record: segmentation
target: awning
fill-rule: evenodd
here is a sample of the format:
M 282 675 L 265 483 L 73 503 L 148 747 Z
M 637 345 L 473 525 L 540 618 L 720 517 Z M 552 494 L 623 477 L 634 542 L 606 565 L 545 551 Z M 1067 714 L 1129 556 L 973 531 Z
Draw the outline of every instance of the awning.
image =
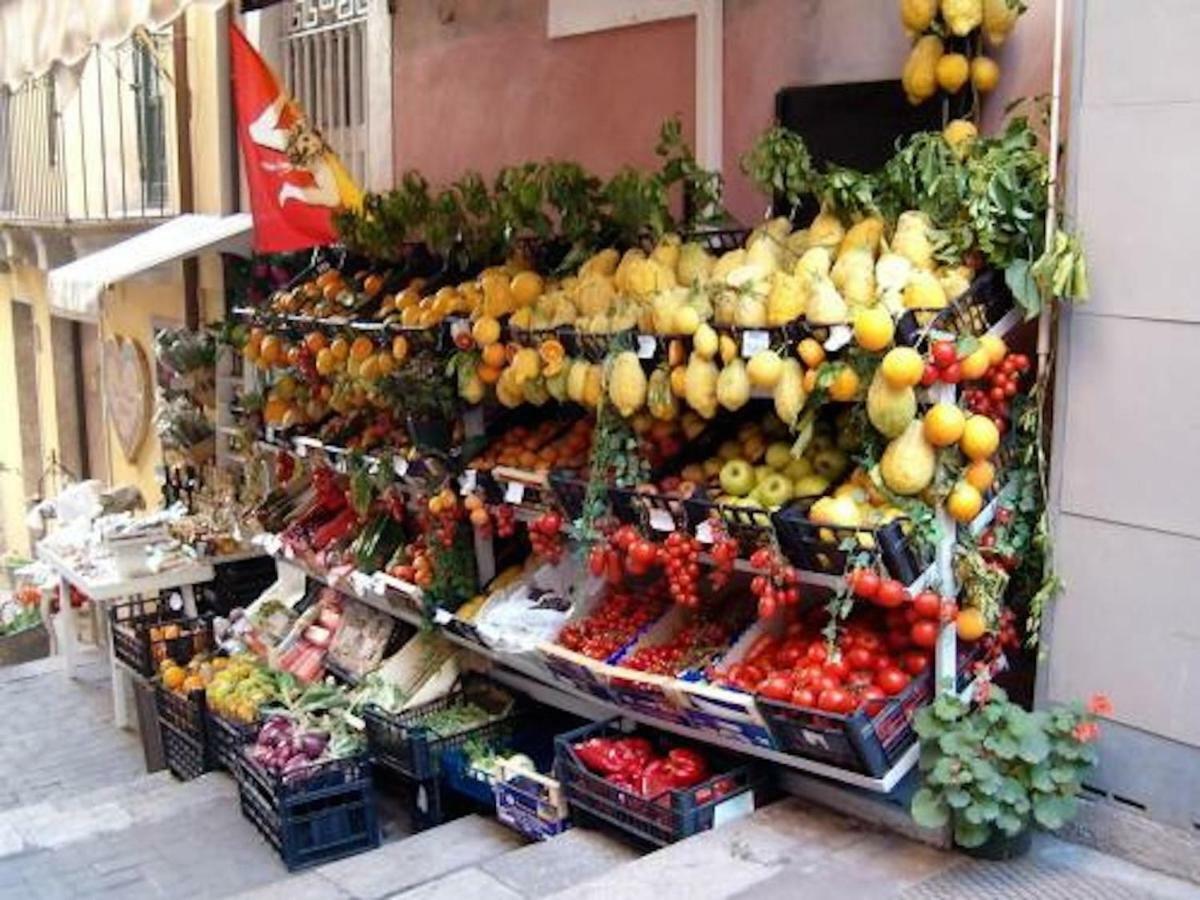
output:
M 84 58 L 92 46 L 112 47 L 124 41 L 140 26 L 155 30 L 167 26 L 195 0 L 49 0 L 0 0 L 0 82 L 14 89 L 24 80 L 44 73 L 56 64 L 72 66 Z
M 195 214 L 182 215 L 116 244 L 50 271 L 48 279 L 50 308 L 54 314 L 91 320 L 97 317 L 100 296 L 107 286 L 165 263 L 205 253 L 225 252 L 249 255 L 253 222 L 251 213 L 241 213 L 225 217 Z

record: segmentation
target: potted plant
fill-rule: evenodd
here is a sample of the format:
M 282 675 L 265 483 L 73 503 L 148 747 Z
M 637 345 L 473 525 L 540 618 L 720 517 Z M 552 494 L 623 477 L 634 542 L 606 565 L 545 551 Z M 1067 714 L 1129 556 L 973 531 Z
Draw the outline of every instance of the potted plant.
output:
M 923 784 L 913 797 L 911 811 L 917 824 L 937 829 L 951 823 L 955 844 L 975 856 L 992 859 L 1010 859 L 1028 850 L 1034 826 L 1054 831 L 1074 817 L 1083 776 L 1096 763 L 1097 716 L 1111 713 L 1111 703 L 1099 694 L 1085 707 L 1079 703 L 1031 712 L 1010 701 L 1003 691 L 985 683 L 972 704 L 947 693 L 919 712 L 914 723 L 921 744 L 920 762 Z

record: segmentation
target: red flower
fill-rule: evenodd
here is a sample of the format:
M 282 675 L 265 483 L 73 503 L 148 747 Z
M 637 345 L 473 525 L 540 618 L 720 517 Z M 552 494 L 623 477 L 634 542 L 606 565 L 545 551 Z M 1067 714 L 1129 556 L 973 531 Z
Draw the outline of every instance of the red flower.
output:
M 1114 709 L 1112 702 L 1104 693 L 1094 693 L 1090 699 L 1087 705 L 1088 712 L 1094 715 L 1101 716 L 1111 716 Z
M 1095 740 L 1099 735 L 1099 726 L 1093 722 L 1081 722 L 1074 727 L 1073 731 L 1073 735 L 1078 742 L 1083 743 L 1089 743 Z

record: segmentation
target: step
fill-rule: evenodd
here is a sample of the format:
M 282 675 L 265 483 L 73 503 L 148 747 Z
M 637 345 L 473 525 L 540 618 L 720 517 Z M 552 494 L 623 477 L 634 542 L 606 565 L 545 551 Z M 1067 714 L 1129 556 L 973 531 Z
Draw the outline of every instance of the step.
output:
M 718 898 L 733 896 L 775 876 L 787 866 L 814 865 L 825 857 L 849 849 L 875 835 L 853 821 L 806 805 L 792 798 L 764 807 L 749 816 L 653 852 L 551 896 L 564 900 L 611 900 L 612 896 L 628 900 L 662 900 L 662 896 Z
M 44 801 L 0 811 L 0 858 L 47 849 L 51 850 L 90 839 L 97 836 L 155 824 L 215 801 L 237 806 L 237 789 L 232 779 L 214 772 L 188 782 L 179 782 L 165 771 L 141 776 L 122 784 L 108 785 L 78 794 L 64 794 Z
M 306 873 L 281 880 L 257 889 L 237 895 L 238 900 L 299 900 L 347 897 L 369 900 L 399 895 L 406 897 L 415 890 L 447 879 L 450 875 L 473 868 L 520 847 L 523 840 L 509 829 L 484 816 L 470 815 L 386 844 L 379 849 L 320 866 Z
M 526 845 L 488 861 L 477 867 L 483 873 L 525 898 L 539 898 L 548 896 L 609 872 L 640 857 L 642 853 L 631 844 L 606 832 L 580 828 L 573 828 L 551 839 Z

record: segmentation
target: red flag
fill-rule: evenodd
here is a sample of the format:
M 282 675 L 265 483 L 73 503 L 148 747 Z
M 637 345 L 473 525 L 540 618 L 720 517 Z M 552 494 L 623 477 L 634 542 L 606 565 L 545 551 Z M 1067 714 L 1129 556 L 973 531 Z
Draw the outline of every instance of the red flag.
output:
M 332 243 L 337 239 L 332 223 L 332 214 L 340 208 L 361 206 L 361 193 L 319 132 L 310 126 L 297 103 L 289 96 L 271 69 L 236 26 L 230 23 L 231 55 L 238 136 L 245 165 L 254 222 L 254 245 L 257 252 L 283 252 Z

